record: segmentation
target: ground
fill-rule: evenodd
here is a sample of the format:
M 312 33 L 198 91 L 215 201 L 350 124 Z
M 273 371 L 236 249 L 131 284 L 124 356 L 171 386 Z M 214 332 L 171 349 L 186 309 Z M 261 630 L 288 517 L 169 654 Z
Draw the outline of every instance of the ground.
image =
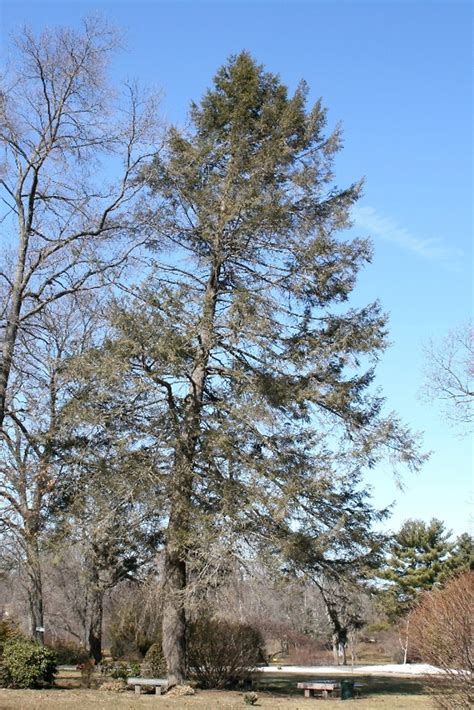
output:
M 77 710 L 128 709 L 153 708 L 157 710 L 239 710 L 249 707 L 244 704 L 242 692 L 214 691 L 198 691 L 195 696 L 169 699 L 164 696 L 147 695 L 135 696 L 133 692 L 117 693 L 95 690 L 78 689 L 70 690 L 12 690 L 0 689 L 0 710 Z M 433 706 L 428 696 L 421 694 L 378 693 L 366 698 L 343 701 L 336 699 L 305 699 L 299 696 L 285 697 L 287 696 L 260 692 L 257 707 L 279 710 L 307 710 L 342 706 L 359 710 L 431 710 Z
M 334 668 L 318 669 L 299 668 L 297 675 L 294 668 L 270 669 L 254 679 L 254 688 L 258 694 L 258 703 L 253 707 L 280 710 L 315 710 L 345 707 L 357 710 L 432 710 L 433 705 L 426 692 L 422 678 L 392 673 L 388 674 L 388 667 L 380 666 L 371 671 L 368 667 L 363 667 L 364 673 L 351 673 L 351 677 L 364 686 L 363 697 L 345 701 L 335 698 L 304 698 L 302 691 L 296 690 L 296 682 L 304 679 L 304 672 L 314 678 L 313 672 L 324 670 L 324 678 L 340 676 L 341 669 Z M 172 698 L 153 694 L 135 695 L 132 689 L 120 693 L 102 690 L 98 687 L 103 682 L 112 680 L 95 673 L 92 690 L 81 686 L 81 673 L 75 669 L 63 667 L 56 677 L 56 688 L 49 690 L 22 690 L 0 689 L 0 710 L 119 710 L 147 708 L 157 710 L 240 710 L 251 707 L 244 704 L 244 691 L 210 691 L 198 690 L 194 696 Z M 349 676 L 350 670 L 346 668 L 343 673 Z

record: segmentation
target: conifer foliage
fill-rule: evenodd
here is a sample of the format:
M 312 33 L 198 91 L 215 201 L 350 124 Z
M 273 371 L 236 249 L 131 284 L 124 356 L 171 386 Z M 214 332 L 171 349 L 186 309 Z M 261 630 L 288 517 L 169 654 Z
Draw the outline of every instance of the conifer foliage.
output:
M 380 575 L 389 583 L 382 595 L 383 606 L 389 617 L 395 619 L 411 610 L 422 592 L 429 591 L 444 584 L 448 579 L 461 570 L 468 569 L 472 550 L 472 541 L 469 535 L 465 534 L 459 537 L 457 541 L 452 541 L 450 531 L 446 530 L 444 523 L 434 518 L 428 524 L 421 520 L 409 520 L 405 522 L 394 536 L 389 546 L 389 553 Z

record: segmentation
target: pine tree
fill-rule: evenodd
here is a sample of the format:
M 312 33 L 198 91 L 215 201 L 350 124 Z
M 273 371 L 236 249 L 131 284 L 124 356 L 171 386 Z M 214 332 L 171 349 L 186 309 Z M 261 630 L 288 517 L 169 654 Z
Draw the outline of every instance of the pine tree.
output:
M 374 465 L 385 451 L 415 468 L 421 461 L 412 436 L 393 416 L 382 416 L 382 399 L 370 392 L 376 358 L 385 345 L 386 319 L 377 302 L 362 308 L 344 307 L 360 269 L 370 260 L 371 246 L 365 239 L 341 239 L 339 232 L 350 225 L 350 209 L 361 193 L 360 182 L 342 190 L 333 185 L 332 162 L 340 146 L 339 130 L 325 136 L 326 113 L 320 102 L 306 111 L 307 87 L 302 83 L 291 97 L 277 75 L 266 72 L 244 51 L 220 69 L 200 104 L 192 104 L 190 132 L 170 131 L 165 151 L 150 164 L 143 176 L 149 189 L 147 218 L 156 235 L 150 243 L 156 266 L 131 301 L 116 303 L 111 321 L 114 336 L 82 366 L 93 402 L 101 426 L 133 432 L 133 445 L 156 449 L 156 485 L 167 499 L 164 571 L 163 645 L 171 684 L 182 681 L 186 673 L 186 597 L 196 580 L 218 574 L 229 554 L 244 555 L 259 546 L 260 552 L 300 557 L 304 563 L 349 565 L 353 552 L 363 557 L 369 525 L 377 516 L 361 483 L 361 467 Z
M 450 539 L 451 533 L 447 531 L 443 522 L 434 518 L 429 523 L 419 520 L 407 520 L 393 538 L 389 548 L 389 553 L 381 572 L 381 577 L 389 582 L 382 596 L 382 603 L 390 619 L 395 619 L 403 615 L 412 608 L 419 594 L 423 591 L 428 591 L 441 584 L 458 566 L 455 553 L 456 546 Z

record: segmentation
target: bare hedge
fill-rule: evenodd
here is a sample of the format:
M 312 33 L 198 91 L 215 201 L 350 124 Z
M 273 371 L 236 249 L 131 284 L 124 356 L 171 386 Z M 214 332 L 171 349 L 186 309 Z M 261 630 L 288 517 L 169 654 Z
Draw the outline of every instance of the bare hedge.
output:
M 199 684 L 203 688 L 221 688 L 233 686 L 246 679 L 257 664 L 264 660 L 262 636 L 257 629 L 249 625 L 216 620 L 204 617 L 190 625 L 188 641 L 188 653 L 189 667 Z
M 431 690 L 439 707 L 451 710 L 455 708 L 472 708 L 474 704 L 474 645 L 473 640 L 474 572 L 467 572 L 455 578 L 443 588 L 425 594 L 411 616 L 410 623 L 412 643 L 421 660 L 442 669 L 444 673 L 436 679 L 430 678 L 429 682 Z

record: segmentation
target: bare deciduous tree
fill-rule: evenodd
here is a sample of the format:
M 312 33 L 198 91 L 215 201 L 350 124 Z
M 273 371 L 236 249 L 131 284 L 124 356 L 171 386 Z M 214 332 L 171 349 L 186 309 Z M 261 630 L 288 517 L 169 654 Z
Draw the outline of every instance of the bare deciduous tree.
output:
M 65 464 L 57 458 L 56 444 L 61 426 L 61 409 L 67 399 L 67 384 L 62 376 L 65 362 L 72 352 L 79 352 L 88 345 L 96 323 L 91 313 L 82 311 L 78 299 L 69 297 L 42 310 L 35 319 L 34 333 L 22 329 L 18 335 L 16 344 L 17 354 L 10 375 L 10 398 L 3 425 L 3 436 L 0 442 L 0 531 L 13 541 L 26 577 L 31 633 L 42 643 L 44 622 L 41 553 L 42 540 L 51 522 L 49 507 L 58 482 L 64 474 Z
M 156 547 L 159 542 L 161 521 L 156 504 L 152 508 L 148 503 L 148 492 L 143 484 L 142 473 L 133 462 L 111 450 L 105 450 L 95 454 L 70 485 L 75 490 L 68 502 L 62 525 L 57 526 L 58 540 L 62 548 L 67 548 L 71 545 L 81 548 L 83 561 L 82 576 L 88 602 L 86 618 L 87 626 L 87 645 L 90 655 L 98 664 L 102 656 L 103 612 L 106 594 L 124 580 L 136 580 L 144 577 L 152 564 Z
M 356 580 L 349 581 L 343 578 L 325 578 L 321 576 L 317 579 L 313 577 L 313 582 L 319 590 L 325 606 L 327 615 L 332 629 L 331 637 L 332 641 L 333 658 L 336 665 L 347 665 L 347 649 L 354 632 L 362 627 L 365 622 L 365 613 L 362 587 L 358 588 Z
M 106 71 L 108 60 L 117 43 L 116 34 L 97 20 L 87 20 L 80 34 L 68 29 L 54 29 L 35 36 L 26 28 L 17 39 L 11 69 L 7 69 L 0 83 L 0 194 L 2 234 L 0 272 L 0 327 L 1 339 L 0 380 L 0 427 L 8 407 L 8 388 L 19 331 L 34 328 L 34 317 L 49 304 L 68 294 L 97 287 L 106 275 L 122 270 L 132 250 L 136 247 L 137 235 L 143 236 L 143 226 L 135 219 L 133 207 L 140 189 L 135 177 L 149 153 L 150 139 L 157 146 L 154 101 L 142 102 L 136 88 L 128 86 L 126 98 L 114 94 L 108 85 Z
M 61 399 L 59 380 L 64 360 L 77 350 L 74 340 L 83 338 L 74 315 L 78 295 L 118 279 L 130 261 L 130 257 L 147 234 L 134 212 L 141 188 L 136 179 L 144 160 L 151 156 L 149 145 L 157 145 L 155 104 L 152 98 L 142 100 L 136 87 L 129 85 L 123 95 L 111 91 L 106 74 L 109 58 L 118 44 L 116 33 L 98 20 L 85 20 L 81 32 L 60 28 L 43 32 L 39 37 L 26 28 L 16 39 L 12 61 L 0 80 L 0 220 L 2 227 L 0 274 L 0 492 L 2 527 L 18 541 L 26 563 L 32 632 L 43 627 L 42 587 L 39 543 L 45 524 L 45 507 L 58 475 L 58 466 L 51 464 Z M 35 633 L 42 641 L 42 631 Z
M 473 420 L 474 386 L 473 382 L 474 372 L 474 328 L 472 322 L 468 322 L 463 325 L 454 329 L 438 344 L 431 341 L 425 349 L 426 365 L 426 381 L 422 390 L 422 395 L 428 402 L 440 402 L 447 419 L 454 424 L 459 426 L 472 425 Z

